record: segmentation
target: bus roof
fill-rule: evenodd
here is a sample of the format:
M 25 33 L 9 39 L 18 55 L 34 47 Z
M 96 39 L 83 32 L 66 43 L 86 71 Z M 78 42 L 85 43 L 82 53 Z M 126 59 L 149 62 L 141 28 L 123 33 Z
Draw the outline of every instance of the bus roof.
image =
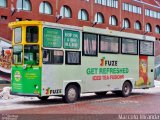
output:
M 83 28 L 83 32 L 88 32 L 92 33 L 105 35 L 114 36 L 127 38 L 136 39 L 144 40 L 155 41 L 155 37 L 151 36 L 144 35 L 140 34 L 131 33 L 119 31 L 112 30 L 108 29 L 96 28 L 93 29 L 93 27 L 84 26 Z
M 32 20 L 34 21 L 18 21 L 9 23 L 8 27 L 9 26 L 11 28 L 15 28 L 19 26 L 26 25 L 42 25 L 48 27 L 64 28 L 78 30 L 82 30 L 80 31 L 86 32 L 98 34 L 113 36 L 123 37 L 128 38 L 137 39 L 144 40 L 155 41 L 155 37 L 151 36 L 144 35 L 132 33 L 122 32 L 123 31 L 118 31 L 107 29 L 98 28 L 85 26 L 81 27 L 69 25 L 67 25 L 56 23 L 48 22 L 40 21 L 36 21 Z
M 19 26 L 26 25 L 42 25 L 43 22 L 41 21 L 18 21 L 14 22 L 11 22 L 8 24 L 9 28 L 15 28 Z

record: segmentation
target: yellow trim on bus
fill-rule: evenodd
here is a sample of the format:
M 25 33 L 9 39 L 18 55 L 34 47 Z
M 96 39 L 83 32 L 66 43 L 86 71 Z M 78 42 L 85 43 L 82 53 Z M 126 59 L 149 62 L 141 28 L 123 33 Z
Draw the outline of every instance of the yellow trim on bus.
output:
M 38 43 L 39 47 L 39 66 L 42 66 L 42 48 L 41 50 L 42 46 L 42 39 L 43 41 L 42 37 L 43 31 L 42 33 L 43 28 L 42 30 L 42 23 L 44 22 L 40 21 L 20 21 L 16 22 L 12 22 L 7 25 L 12 29 L 17 27 L 21 27 L 22 29 L 22 39 L 21 43 L 15 44 L 14 41 L 14 31 L 12 31 L 12 37 L 13 35 L 12 40 L 12 46 L 20 44 L 26 45 L 26 44 L 30 45 L 28 44 L 37 45 Z M 26 40 L 26 27 L 28 26 L 37 26 L 39 30 L 38 42 L 36 43 L 27 43 Z M 23 50 L 23 55 L 24 55 L 24 51 Z M 23 57 L 24 60 L 24 56 Z
M 34 25 L 42 25 L 43 22 L 41 21 L 17 21 L 15 22 L 10 22 L 8 25 L 9 28 L 14 28 L 19 26 L 23 26 Z

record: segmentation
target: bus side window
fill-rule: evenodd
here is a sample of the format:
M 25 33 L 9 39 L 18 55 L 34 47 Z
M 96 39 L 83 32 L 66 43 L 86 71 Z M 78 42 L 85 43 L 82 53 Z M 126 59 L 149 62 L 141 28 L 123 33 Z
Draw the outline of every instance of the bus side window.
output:
M 49 51 L 45 50 L 43 52 L 43 62 L 44 64 L 49 62 Z
M 96 34 L 84 33 L 83 34 L 83 52 L 82 50 L 83 56 L 97 56 L 98 54 L 98 44 L 97 46 L 98 40 L 98 36 Z
M 43 64 L 63 64 L 64 54 L 65 53 L 61 50 L 43 50 Z
M 36 26 L 28 26 L 26 29 L 26 41 L 30 43 L 34 43 L 38 42 L 38 27 Z
M 63 64 L 64 52 L 61 50 L 56 50 L 52 51 L 51 59 L 52 57 L 51 62 L 53 64 Z
M 66 64 L 71 65 L 81 65 L 81 52 L 77 51 L 66 51 L 66 55 L 65 60 Z

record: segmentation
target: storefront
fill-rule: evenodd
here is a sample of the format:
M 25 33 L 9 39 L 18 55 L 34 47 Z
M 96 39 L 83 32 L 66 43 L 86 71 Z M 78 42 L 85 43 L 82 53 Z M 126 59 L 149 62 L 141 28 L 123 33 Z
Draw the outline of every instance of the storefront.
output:
M 3 84 L 10 83 L 11 77 L 11 55 L 12 57 L 11 53 L 12 55 L 11 49 L 8 48 L 12 46 L 11 45 L 10 41 L 4 39 L 0 37 L 0 84 Z

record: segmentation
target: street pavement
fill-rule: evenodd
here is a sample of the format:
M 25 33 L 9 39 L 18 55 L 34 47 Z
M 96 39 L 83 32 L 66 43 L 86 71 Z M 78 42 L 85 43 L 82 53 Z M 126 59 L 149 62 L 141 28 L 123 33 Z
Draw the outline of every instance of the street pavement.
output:
M 48 101 L 44 102 L 40 101 L 38 98 L 30 97 L 20 97 L 14 96 L 13 95 L 11 99 L 3 100 L 5 99 L 0 99 L 0 113 L 2 114 L 6 113 L 19 114 L 123 114 L 121 113 L 130 114 L 144 114 L 148 113 L 153 114 L 160 114 L 160 103 L 159 105 L 160 97 L 160 83 L 159 81 L 155 81 L 155 86 L 154 88 L 146 89 L 139 89 L 133 90 L 132 95 L 126 98 L 118 97 L 114 94 L 110 92 L 105 96 L 101 97 L 97 96 L 93 93 L 87 94 L 82 95 L 82 96 L 78 102 L 71 104 L 65 104 L 60 97 L 53 97 L 55 96 L 50 97 Z

